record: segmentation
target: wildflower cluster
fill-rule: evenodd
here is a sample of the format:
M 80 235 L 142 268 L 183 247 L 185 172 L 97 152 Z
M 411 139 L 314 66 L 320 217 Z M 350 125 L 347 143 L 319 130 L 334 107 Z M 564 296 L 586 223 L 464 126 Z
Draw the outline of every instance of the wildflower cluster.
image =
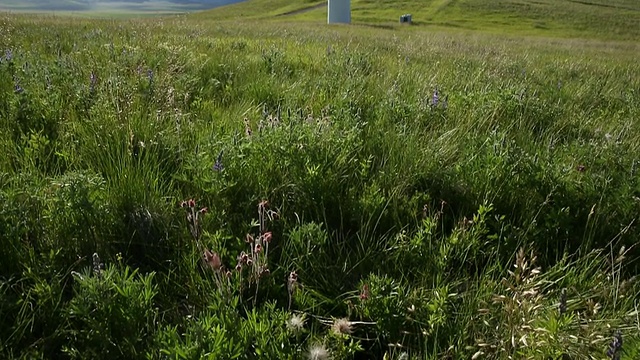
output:
M 181 202 L 180 206 L 185 209 L 188 228 L 192 237 L 195 241 L 199 251 L 203 255 L 202 260 L 205 268 L 213 271 L 214 277 L 214 281 L 218 290 L 226 297 L 230 294 L 232 273 L 223 264 L 219 254 L 204 247 L 201 240 L 202 232 L 202 216 L 208 212 L 208 208 L 204 207 L 198 209 L 195 200 L 191 199 Z
M 261 134 L 264 130 L 268 128 L 273 129 L 277 128 L 281 122 L 281 109 L 278 107 L 277 113 L 274 115 L 269 113 L 265 108 L 262 113 L 262 117 L 258 125 L 258 129 Z
M 231 284 L 232 272 L 226 269 L 222 262 L 221 258 L 217 252 L 212 252 L 208 249 L 204 249 L 204 261 L 208 268 L 212 269 L 214 276 L 214 281 L 218 290 L 224 298 L 229 298 L 230 293 L 231 289 Z
M 249 248 L 248 252 L 241 252 L 237 259 L 236 271 L 240 274 L 241 280 L 246 276 L 249 283 L 255 285 L 255 291 L 254 304 L 256 300 L 260 281 L 264 277 L 269 275 L 270 271 L 268 267 L 268 262 L 269 246 L 272 240 L 273 235 L 271 231 L 267 231 L 266 224 L 267 219 L 272 220 L 276 213 L 268 209 L 269 204 L 265 199 L 258 204 L 259 227 L 259 231 L 258 235 L 246 234 L 245 241 Z M 247 270 L 245 275 L 245 269 Z
M 185 209 L 186 213 L 187 225 L 191 235 L 195 241 L 199 249 L 203 254 L 204 252 L 201 242 L 202 228 L 201 219 L 203 215 L 207 213 L 208 209 L 204 207 L 197 209 L 195 200 L 191 199 L 180 203 L 180 207 Z
M 100 277 L 104 268 L 104 264 L 102 263 L 100 258 L 97 252 L 92 255 L 92 266 L 93 272 L 95 276 Z

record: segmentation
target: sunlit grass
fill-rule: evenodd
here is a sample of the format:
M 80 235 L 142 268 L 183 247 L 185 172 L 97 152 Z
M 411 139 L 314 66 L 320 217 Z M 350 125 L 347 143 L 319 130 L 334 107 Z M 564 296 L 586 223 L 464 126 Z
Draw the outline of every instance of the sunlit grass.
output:
M 354 2 L 354 25 L 326 26 L 322 8 L 287 16 L 276 15 L 319 4 L 270 0 L 220 8 L 216 11 L 149 19 L 94 19 L 0 14 L 0 248 L 0 358 L 253 358 L 296 359 L 327 351 L 335 358 L 560 358 L 606 358 L 611 348 L 629 358 L 638 357 L 638 239 L 637 215 L 640 211 L 638 172 L 640 85 L 637 40 L 611 39 L 617 28 L 606 21 L 583 29 L 573 17 L 551 32 L 531 30 L 527 22 L 539 15 L 520 9 L 524 3 L 427 2 L 429 9 L 411 9 L 418 24 L 406 27 L 385 19 L 396 10 L 369 2 Z M 421 23 L 421 18 L 454 15 L 465 6 L 476 6 L 478 14 L 507 11 L 513 16 L 483 17 L 459 13 L 474 26 Z M 583 9 L 573 2 L 557 11 Z M 617 335 L 625 338 L 621 350 L 614 346 Z M 619 1 L 618 6 L 633 7 L 635 2 Z

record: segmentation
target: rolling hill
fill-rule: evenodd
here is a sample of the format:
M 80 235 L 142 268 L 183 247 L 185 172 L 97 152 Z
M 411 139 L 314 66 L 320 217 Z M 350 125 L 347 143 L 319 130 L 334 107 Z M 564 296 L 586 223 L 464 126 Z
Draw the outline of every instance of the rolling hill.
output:
M 491 32 L 530 35 L 573 37 L 592 37 L 610 40 L 634 40 L 640 38 L 640 2 L 632 0 L 497 0 L 493 1 L 473 0 L 404 0 L 391 1 L 369 0 L 351 0 L 352 20 L 354 24 L 372 24 L 378 26 L 399 26 L 398 19 L 400 15 L 408 13 L 413 14 L 413 24 L 422 27 L 468 30 L 478 30 Z M 287 21 L 308 21 L 323 22 L 326 18 L 326 7 L 322 1 L 292 0 L 250 0 L 199 13 L 194 16 L 216 20 L 246 18 L 252 19 L 265 18 Z

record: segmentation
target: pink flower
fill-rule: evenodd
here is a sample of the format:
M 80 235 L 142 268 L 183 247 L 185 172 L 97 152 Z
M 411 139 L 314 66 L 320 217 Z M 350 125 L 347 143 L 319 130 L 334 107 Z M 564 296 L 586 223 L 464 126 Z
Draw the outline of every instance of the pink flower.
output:
M 359 295 L 361 301 L 367 300 L 370 297 L 369 288 L 367 284 L 364 284 L 361 291 L 360 296 Z
M 219 256 L 216 252 L 211 252 L 207 249 L 205 249 L 204 254 L 205 262 L 214 270 L 218 270 L 221 268 L 222 264 L 221 260 Z

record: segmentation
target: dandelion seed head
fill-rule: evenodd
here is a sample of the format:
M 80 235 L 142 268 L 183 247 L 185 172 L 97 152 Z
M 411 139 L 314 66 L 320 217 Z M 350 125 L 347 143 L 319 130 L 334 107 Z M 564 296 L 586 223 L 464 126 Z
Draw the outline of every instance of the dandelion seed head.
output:
M 308 355 L 309 360 L 327 360 L 330 358 L 330 354 L 328 350 L 324 344 L 315 344 L 310 347 Z

